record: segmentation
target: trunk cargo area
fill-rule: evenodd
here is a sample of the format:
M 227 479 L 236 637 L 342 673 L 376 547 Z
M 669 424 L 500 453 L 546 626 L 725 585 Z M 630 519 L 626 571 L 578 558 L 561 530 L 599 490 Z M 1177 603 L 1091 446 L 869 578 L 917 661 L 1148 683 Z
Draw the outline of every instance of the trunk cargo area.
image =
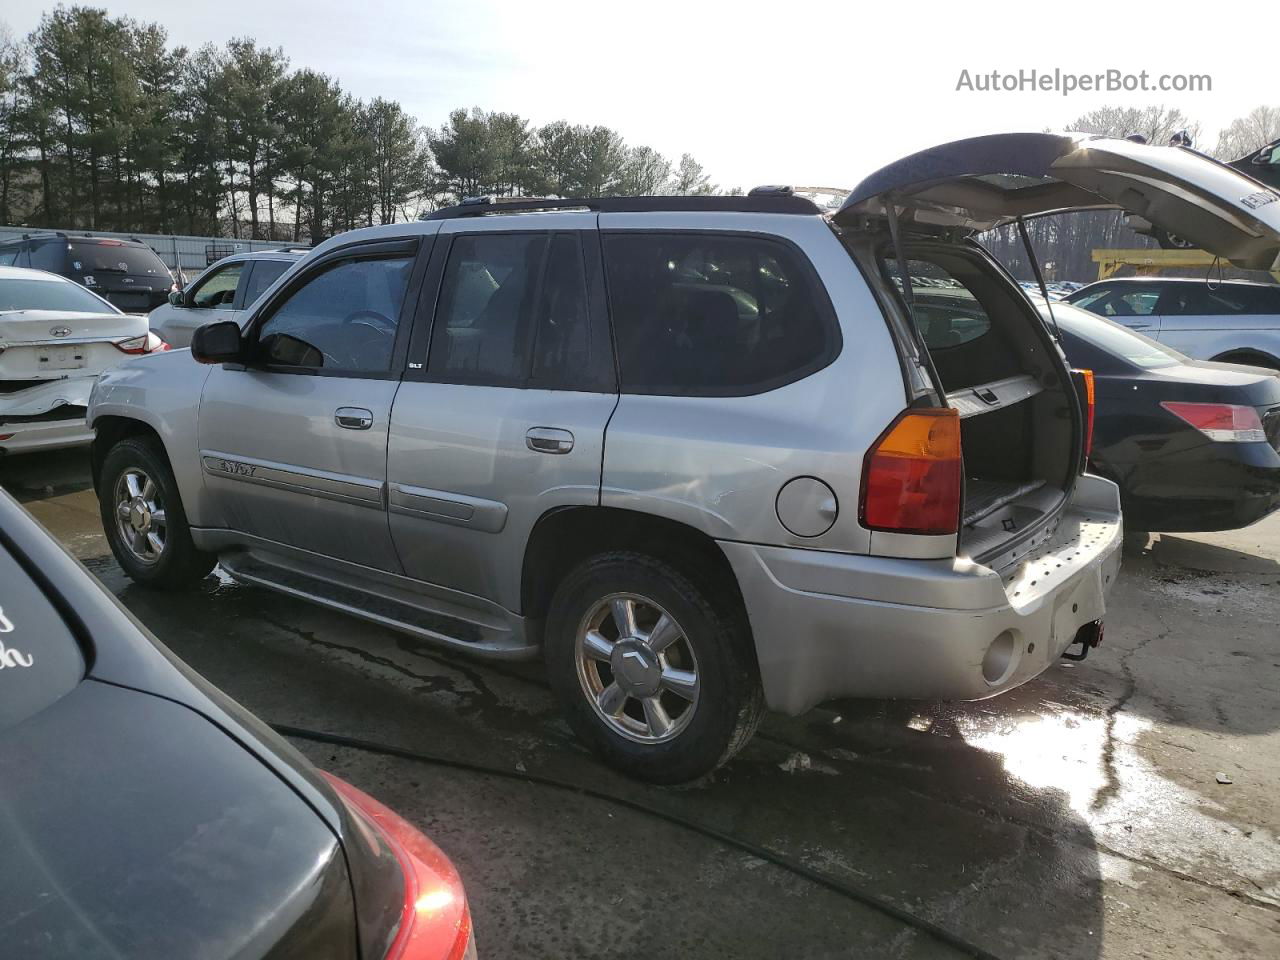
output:
M 1064 379 L 1055 346 L 1042 321 L 1012 285 L 974 250 L 954 244 L 933 243 L 908 246 L 914 317 L 948 401 L 960 413 L 965 482 L 958 552 L 981 561 L 996 555 L 1034 532 L 1064 504 L 1077 466 L 1077 410 L 1072 383 Z M 890 263 L 886 272 L 893 278 L 897 265 Z

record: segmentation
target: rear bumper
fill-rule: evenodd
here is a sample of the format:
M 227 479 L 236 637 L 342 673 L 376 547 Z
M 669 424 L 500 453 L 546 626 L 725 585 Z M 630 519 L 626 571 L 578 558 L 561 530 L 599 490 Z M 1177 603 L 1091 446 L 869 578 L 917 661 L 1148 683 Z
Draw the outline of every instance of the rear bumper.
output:
M 1122 533 L 1118 488 L 1102 478 L 1082 476 L 1053 537 L 1002 573 L 964 559 L 912 560 L 722 542 L 722 547 L 737 575 L 752 626 L 766 700 L 771 709 L 796 715 L 826 700 L 844 697 L 974 700 L 993 696 L 1033 679 L 1058 660 L 1081 626 L 1104 617 L 1105 599 L 1118 574 Z
M 1131 529 L 1176 532 L 1201 532 L 1236 529 L 1248 526 L 1280 508 L 1280 454 L 1269 443 L 1208 443 L 1175 456 L 1126 464 L 1106 464 L 1107 471 L 1120 479 L 1126 523 Z
M 53 450 L 86 444 L 92 441 L 95 432 L 86 424 L 82 407 L 79 416 L 73 419 L 10 423 L 0 423 L 0 454 L 4 455 Z

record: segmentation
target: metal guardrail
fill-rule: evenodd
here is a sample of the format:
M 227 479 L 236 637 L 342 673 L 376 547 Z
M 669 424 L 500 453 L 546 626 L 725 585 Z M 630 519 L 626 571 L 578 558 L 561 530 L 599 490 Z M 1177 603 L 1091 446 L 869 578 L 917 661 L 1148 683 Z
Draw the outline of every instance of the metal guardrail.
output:
M 63 232 L 69 235 L 101 237 L 120 239 L 136 239 L 148 244 L 168 267 L 180 266 L 190 279 L 211 263 L 210 255 L 216 259 L 236 253 L 266 250 L 295 248 L 300 245 L 294 243 L 258 240 L 241 240 L 218 237 L 117 232 L 77 229 L 0 226 L 0 241 L 18 238 L 25 234 L 46 234 L 52 232 Z
M 1114 275 L 1121 267 L 1130 266 L 1134 268 L 1136 276 L 1156 276 L 1162 269 L 1185 268 L 1211 268 L 1220 260 L 1213 255 L 1200 249 L 1172 249 L 1139 248 L 1135 249 L 1094 249 L 1091 255 L 1092 261 L 1098 264 L 1098 280 L 1104 280 Z M 1280 283 L 1280 270 L 1270 271 L 1273 277 Z M 1231 267 L 1226 261 L 1221 261 L 1222 266 Z

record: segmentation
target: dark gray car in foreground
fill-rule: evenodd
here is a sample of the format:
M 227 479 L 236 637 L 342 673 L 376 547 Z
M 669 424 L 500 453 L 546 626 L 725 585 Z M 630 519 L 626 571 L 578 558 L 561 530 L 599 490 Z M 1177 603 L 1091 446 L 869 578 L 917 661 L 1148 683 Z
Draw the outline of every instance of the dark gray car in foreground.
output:
M 12 500 L 0 491 L 0 956 L 18 958 L 271 958 L 443 960 L 470 956 L 470 918 L 461 885 L 444 855 L 391 812 L 343 782 L 325 777 L 268 728 L 177 660 L 155 640 Z

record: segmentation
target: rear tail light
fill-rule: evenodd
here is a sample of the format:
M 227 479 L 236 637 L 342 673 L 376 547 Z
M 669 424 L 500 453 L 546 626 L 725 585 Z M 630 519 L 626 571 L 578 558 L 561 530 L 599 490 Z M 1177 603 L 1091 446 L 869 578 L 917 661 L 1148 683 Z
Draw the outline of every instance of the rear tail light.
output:
M 471 917 L 460 878 L 445 854 L 415 828 L 379 802 L 346 782 L 326 773 L 327 778 L 353 817 L 376 833 L 396 856 L 404 881 L 400 922 L 394 938 L 381 960 L 475 960 L 475 950 Z
M 1230 442 L 1265 442 L 1267 438 L 1257 410 L 1250 406 L 1226 404 L 1164 401 L 1159 405 L 1193 427 L 1212 440 Z
M 170 350 L 170 346 L 155 333 L 150 332 L 141 336 L 116 341 L 112 344 L 121 352 L 132 355 L 139 355 Z
M 1094 431 L 1096 402 L 1095 383 L 1094 372 L 1090 369 L 1076 369 L 1071 371 L 1078 380 L 1082 403 L 1084 407 L 1085 417 L 1084 444 L 1084 455 L 1086 460 L 1090 456 Z
M 881 436 L 864 460 L 859 514 L 862 525 L 873 530 L 930 535 L 953 534 L 958 530 L 962 490 L 960 420 L 957 410 L 928 408 L 905 410 Z

